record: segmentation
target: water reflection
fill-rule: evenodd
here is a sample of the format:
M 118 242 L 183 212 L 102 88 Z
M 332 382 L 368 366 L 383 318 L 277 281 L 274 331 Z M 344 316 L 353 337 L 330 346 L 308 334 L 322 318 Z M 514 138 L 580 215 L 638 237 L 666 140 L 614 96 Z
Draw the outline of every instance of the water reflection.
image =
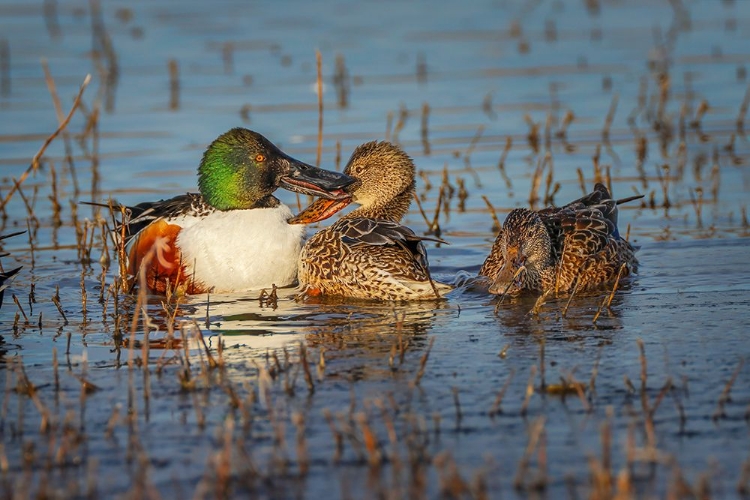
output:
M 566 295 L 555 298 L 550 298 L 540 305 L 538 297 L 527 295 L 494 299 L 496 321 L 512 336 L 543 336 L 545 340 L 584 341 L 602 337 L 596 333 L 623 329 L 621 314 L 622 307 L 627 303 L 629 286 L 625 285 L 624 289 L 617 292 L 609 303 L 610 292 L 604 291 L 572 296 Z
M 394 344 L 407 343 L 410 350 L 424 348 L 427 344 L 426 336 L 435 325 L 447 321 L 456 314 L 456 306 L 445 300 L 395 303 L 343 300 L 335 298 L 312 298 L 305 301 L 297 301 L 297 289 L 277 289 L 278 298 L 270 303 L 259 300 L 259 296 L 239 298 L 231 295 L 189 298 L 181 311 L 192 311 L 184 317 L 207 327 L 204 334 L 212 345 L 218 342 L 220 335 L 227 355 L 232 358 L 249 359 L 266 356 L 270 351 L 286 349 L 296 351 L 302 341 L 309 347 L 335 352 L 337 356 L 348 356 L 354 353 L 380 356 L 389 352 Z

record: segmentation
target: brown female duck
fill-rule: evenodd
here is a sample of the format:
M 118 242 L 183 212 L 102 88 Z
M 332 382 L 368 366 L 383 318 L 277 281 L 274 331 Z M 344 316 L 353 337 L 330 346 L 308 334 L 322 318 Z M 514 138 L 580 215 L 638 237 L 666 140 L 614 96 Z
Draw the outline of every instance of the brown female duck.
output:
M 388 142 L 369 142 L 356 148 L 343 172 L 358 180 L 347 191 L 352 196 L 347 200 L 319 200 L 292 219 L 289 223 L 309 223 L 326 219 L 352 202 L 361 205 L 329 227 L 322 230 L 309 239 L 303 248 L 299 260 L 298 277 L 304 293 L 309 296 L 330 295 L 362 299 L 397 300 L 418 300 L 438 298 L 451 289 L 449 285 L 434 282 L 430 275 L 426 251 L 422 241 L 434 239 L 419 236 L 399 222 L 407 212 L 415 190 L 415 168 L 412 159 L 399 147 Z
M 635 256 L 636 248 L 620 236 L 617 227 L 618 204 L 642 197 L 638 196 L 620 200 L 613 200 L 604 184 L 597 183 L 591 193 L 562 207 L 552 207 L 537 211 L 525 209 L 515 209 L 509 213 L 478 275 L 491 278 L 490 294 L 515 294 L 525 291 L 541 293 L 551 291 L 563 292 L 582 291 L 600 286 L 637 271 L 638 262 Z

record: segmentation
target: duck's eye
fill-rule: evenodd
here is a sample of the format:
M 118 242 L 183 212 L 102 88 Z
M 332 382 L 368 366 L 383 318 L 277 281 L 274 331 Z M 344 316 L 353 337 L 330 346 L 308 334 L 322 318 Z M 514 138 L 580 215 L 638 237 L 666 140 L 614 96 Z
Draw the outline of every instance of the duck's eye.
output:
M 266 156 L 260 153 L 256 155 L 255 160 L 257 162 L 263 162 L 266 160 Z

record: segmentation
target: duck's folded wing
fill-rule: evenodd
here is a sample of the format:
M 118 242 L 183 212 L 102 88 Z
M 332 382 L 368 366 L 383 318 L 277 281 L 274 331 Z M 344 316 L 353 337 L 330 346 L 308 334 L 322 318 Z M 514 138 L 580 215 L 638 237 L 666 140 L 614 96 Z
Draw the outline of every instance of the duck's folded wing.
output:
M 564 243 L 564 251 L 582 256 L 590 256 L 596 254 L 605 248 L 616 233 L 616 225 L 599 210 L 595 208 L 573 211 L 561 211 L 559 221 Z
M 351 219 L 343 219 L 337 223 L 337 230 L 344 244 L 351 247 L 356 247 L 364 245 L 375 246 L 396 246 L 411 254 L 411 258 L 424 270 L 428 269 L 427 255 L 422 241 L 426 240 L 445 243 L 442 239 L 420 236 L 416 235 L 410 228 L 391 221 L 386 220 L 363 218 L 353 218 Z
M 140 231 L 156 220 L 173 218 L 183 214 L 206 215 L 216 209 L 206 204 L 201 194 L 195 193 L 188 193 L 183 195 L 179 195 L 169 199 L 142 203 L 132 206 L 124 206 L 124 216 L 115 222 L 115 234 L 120 236 L 124 225 L 125 229 L 125 244 L 129 243 Z M 120 213 L 121 204 L 113 202 L 111 206 L 113 210 L 113 216 L 117 217 Z M 110 204 L 90 202 L 79 202 L 85 204 L 109 208 Z

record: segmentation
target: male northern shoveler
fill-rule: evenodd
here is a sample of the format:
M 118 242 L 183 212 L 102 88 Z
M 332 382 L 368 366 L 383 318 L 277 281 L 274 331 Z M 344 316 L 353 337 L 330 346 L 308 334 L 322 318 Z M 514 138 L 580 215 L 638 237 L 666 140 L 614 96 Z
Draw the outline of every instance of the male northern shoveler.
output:
M 494 294 L 516 294 L 522 291 L 541 292 L 553 291 L 568 292 L 574 290 L 583 291 L 615 280 L 618 275 L 624 276 L 637 271 L 638 262 L 635 256 L 636 248 L 620 236 L 617 227 L 618 204 L 642 197 L 638 196 L 614 201 L 604 184 L 597 183 L 591 193 L 562 207 L 552 207 L 537 211 L 516 208 L 509 213 L 494 243 L 490 253 L 479 271 L 479 275 L 489 277 L 492 281 L 489 291 Z M 624 271 L 620 274 L 620 267 L 624 264 Z
M 128 273 L 135 276 L 144 267 L 147 285 L 153 292 L 164 293 L 168 286 L 183 293 L 227 292 L 290 285 L 297 275 L 297 262 L 304 234 L 304 227 L 288 224 L 287 220 L 292 217 L 291 210 L 271 194 L 279 187 L 302 193 L 336 199 L 349 196 L 341 189 L 355 182 L 352 178 L 340 173 L 323 170 L 291 158 L 260 134 L 243 128 L 235 128 L 221 135 L 208 146 L 198 168 L 198 182 L 200 193 L 190 193 L 166 200 L 138 204 L 130 209 L 127 242 L 132 242 L 129 252 Z
M 369 142 L 356 148 L 343 172 L 359 181 L 347 188 L 352 198 L 337 200 L 318 200 L 296 217 L 290 223 L 310 223 L 328 218 L 351 202 L 362 205 L 332 225 L 314 235 L 303 247 L 299 262 L 299 280 L 305 295 L 334 295 L 360 299 L 405 300 L 436 299 L 452 288 L 447 285 L 434 282 L 430 276 L 426 251 L 422 241 L 434 239 L 418 236 L 410 229 L 399 223 L 407 212 L 415 190 L 415 168 L 412 159 L 398 147 L 388 142 Z

